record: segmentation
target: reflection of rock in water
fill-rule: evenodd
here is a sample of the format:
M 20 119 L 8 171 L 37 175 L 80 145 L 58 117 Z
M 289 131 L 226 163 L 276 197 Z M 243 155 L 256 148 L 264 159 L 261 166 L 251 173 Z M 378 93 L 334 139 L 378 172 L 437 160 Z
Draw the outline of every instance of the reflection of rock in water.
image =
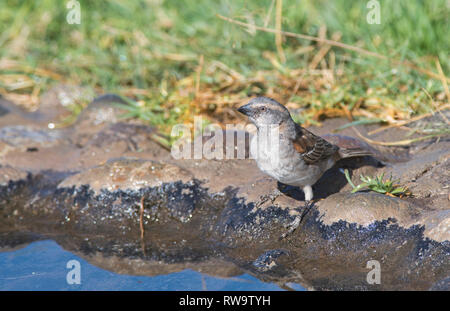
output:
M 292 282 L 317 289 L 444 289 L 450 266 L 448 259 L 450 252 L 449 240 L 448 176 L 450 143 L 445 139 L 413 154 L 410 161 L 381 166 L 370 158 L 340 164 L 352 169 L 354 177 L 360 174 L 390 173 L 407 183 L 417 197 L 410 199 L 399 199 L 373 193 L 350 194 L 349 187 L 338 169 L 331 169 L 315 186 L 315 191 L 321 199 L 304 216 L 299 228 L 284 240 L 278 239 L 303 206 L 301 190 L 283 188 L 285 195 L 256 209 L 254 203 L 261 195 L 269 193 L 277 186 L 276 182 L 260 173 L 252 160 L 176 160 L 149 137 L 153 130 L 137 123 L 118 123 L 120 111 L 101 101 L 95 101 L 71 128 L 51 131 L 27 118 L 13 126 L 36 127 L 40 136 L 27 135 L 22 144 L 11 144 L 11 136 L 0 136 L 0 247 L 4 250 L 38 239 L 51 238 L 67 249 L 85 258 L 97 266 L 120 273 L 144 275 L 158 275 L 189 268 L 216 276 L 233 276 L 245 271 L 263 280 L 281 284 Z M 365 266 L 369 260 L 379 260 L 382 272 L 380 285 L 369 285 L 366 281 L 368 270 Z M 106 110 L 114 115 L 106 120 L 95 116 Z M 51 137 L 47 144 L 32 137 Z M 3 123 L 6 114 L 0 117 L 0 131 Z M 140 217 L 141 201 L 145 209 Z M 35 152 L 26 151 L 30 147 L 36 147 Z M 141 218 L 144 234 L 141 241 Z

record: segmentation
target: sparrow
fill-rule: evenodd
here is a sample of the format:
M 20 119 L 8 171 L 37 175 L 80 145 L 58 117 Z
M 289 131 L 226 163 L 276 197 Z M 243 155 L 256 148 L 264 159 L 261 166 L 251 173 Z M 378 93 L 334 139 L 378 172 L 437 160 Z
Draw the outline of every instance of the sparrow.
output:
M 256 133 L 250 140 L 250 152 L 260 170 L 283 184 L 301 188 L 305 195 L 305 204 L 309 204 L 313 198 L 313 186 L 327 170 L 331 168 L 338 160 L 351 157 L 372 155 L 371 152 L 358 147 L 350 148 L 341 148 L 314 134 L 302 127 L 293 120 L 287 108 L 275 100 L 267 97 L 258 97 L 250 100 L 247 104 L 240 107 L 238 111 L 246 116 L 256 127 Z M 282 193 L 277 193 L 276 198 Z

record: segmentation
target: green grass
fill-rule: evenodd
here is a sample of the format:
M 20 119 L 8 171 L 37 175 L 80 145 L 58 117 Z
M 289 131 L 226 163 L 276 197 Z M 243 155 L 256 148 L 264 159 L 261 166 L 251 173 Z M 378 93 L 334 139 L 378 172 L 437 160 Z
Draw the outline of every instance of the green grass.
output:
M 384 173 L 379 176 L 372 177 L 368 176 L 360 175 L 360 178 L 363 183 L 356 186 L 352 182 L 347 169 L 346 168 L 344 172 L 346 178 L 348 182 L 353 188 L 352 193 L 367 189 L 378 193 L 385 194 L 391 196 L 398 196 L 402 197 L 411 195 L 411 193 L 407 187 L 400 186 L 397 181 L 392 180 L 392 177 L 388 179 L 384 180 Z
M 227 120 L 225 107 L 235 105 L 238 101 L 254 95 L 273 94 L 305 110 L 297 119 L 307 123 L 318 122 L 321 114 L 325 116 L 333 115 L 329 109 L 342 109 L 342 105 L 355 112 L 356 117 L 388 119 L 403 119 L 435 109 L 423 89 L 427 91 L 439 106 L 444 102 L 442 82 L 406 67 L 334 47 L 335 71 L 342 70 L 331 83 L 321 76 L 307 74 L 304 78 L 307 85 L 291 97 L 297 78 L 292 72 L 307 67 L 320 48 L 317 43 L 286 37 L 283 43 L 286 62 L 274 67 L 273 59 L 278 60 L 274 35 L 259 31 L 255 33 L 217 18 L 218 14 L 262 26 L 267 21 L 267 27 L 275 28 L 275 7 L 268 16 L 272 0 L 258 1 L 208 1 L 164 1 L 160 0 L 134 1 L 81 1 L 81 25 L 69 25 L 66 21 L 66 1 L 47 0 L 35 1 L 3 0 L 0 5 L 0 60 L 15 60 L 20 64 L 9 68 L 0 66 L 0 94 L 32 94 L 38 87 L 41 93 L 54 84 L 62 82 L 91 87 L 98 92 L 112 92 L 132 97 L 143 104 L 137 107 L 142 110 L 136 114 L 167 132 L 174 123 L 190 121 L 195 113 L 203 113 L 215 120 Z M 450 66 L 448 33 L 450 9 L 446 0 L 420 1 L 403 0 L 381 1 L 381 25 L 371 25 L 366 22 L 367 1 L 304 1 L 283 0 L 283 30 L 317 36 L 321 26 L 326 25 L 328 39 L 339 31 L 342 35 L 341 42 L 361 47 L 398 60 L 409 60 L 421 67 L 436 72 L 435 58 L 439 57 L 444 73 L 449 73 Z M 17 88 L 11 81 L 12 73 L 30 81 Z M 236 72 L 243 80 L 224 87 L 231 72 Z M 60 75 L 54 76 L 24 69 L 27 65 Z M 298 50 L 310 45 L 314 48 L 309 52 L 300 54 Z M 328 67 L 332 60 L 329 52 L 324 59 Z M 200 86 L 196 85 L 197 73 L 201 68 Z M 199 66 L 201 54 L 204 58 L 203 66 Z M 225 65 L 220 68 L 216 67 L 217 62 Z

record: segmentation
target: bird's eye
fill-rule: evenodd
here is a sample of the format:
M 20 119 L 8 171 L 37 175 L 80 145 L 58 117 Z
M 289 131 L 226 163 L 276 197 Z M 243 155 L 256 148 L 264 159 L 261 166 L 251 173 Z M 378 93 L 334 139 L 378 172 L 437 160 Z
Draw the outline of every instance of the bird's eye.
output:
M 267 109 L 264 107 L 259 108 L 262 110 L 260 111 L 265 111 Z

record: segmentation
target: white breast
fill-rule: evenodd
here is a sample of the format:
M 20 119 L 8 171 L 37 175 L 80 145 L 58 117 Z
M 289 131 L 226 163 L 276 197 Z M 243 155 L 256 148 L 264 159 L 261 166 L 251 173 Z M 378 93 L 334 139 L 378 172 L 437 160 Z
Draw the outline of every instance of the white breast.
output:
M 319 166 L 313 165 L 307 165 L 303 160 L 300 154 L 285 140 L 276 135 L 272 131 L 271 135 L 260 135 L 256 134 L 252 137 L 250 145 L 250 154 L 255 160 L 260 170 L 279 181 L 285 184 L 301 187 L 314 184 L 321 175 L 323 171 Z
M 288 179 L 291 177 L 299 164 L 295 154 L 292 154 L 285 145 L 280 149 L 280 144 L 285 144 L 286 143 L 279 138 L 278 132 L 274 131 L 267 135 L 254 135 L 251 141 L 250 148 L 251 155 L 256 161 L 259 168 L 265 173 L 280 181 Z

